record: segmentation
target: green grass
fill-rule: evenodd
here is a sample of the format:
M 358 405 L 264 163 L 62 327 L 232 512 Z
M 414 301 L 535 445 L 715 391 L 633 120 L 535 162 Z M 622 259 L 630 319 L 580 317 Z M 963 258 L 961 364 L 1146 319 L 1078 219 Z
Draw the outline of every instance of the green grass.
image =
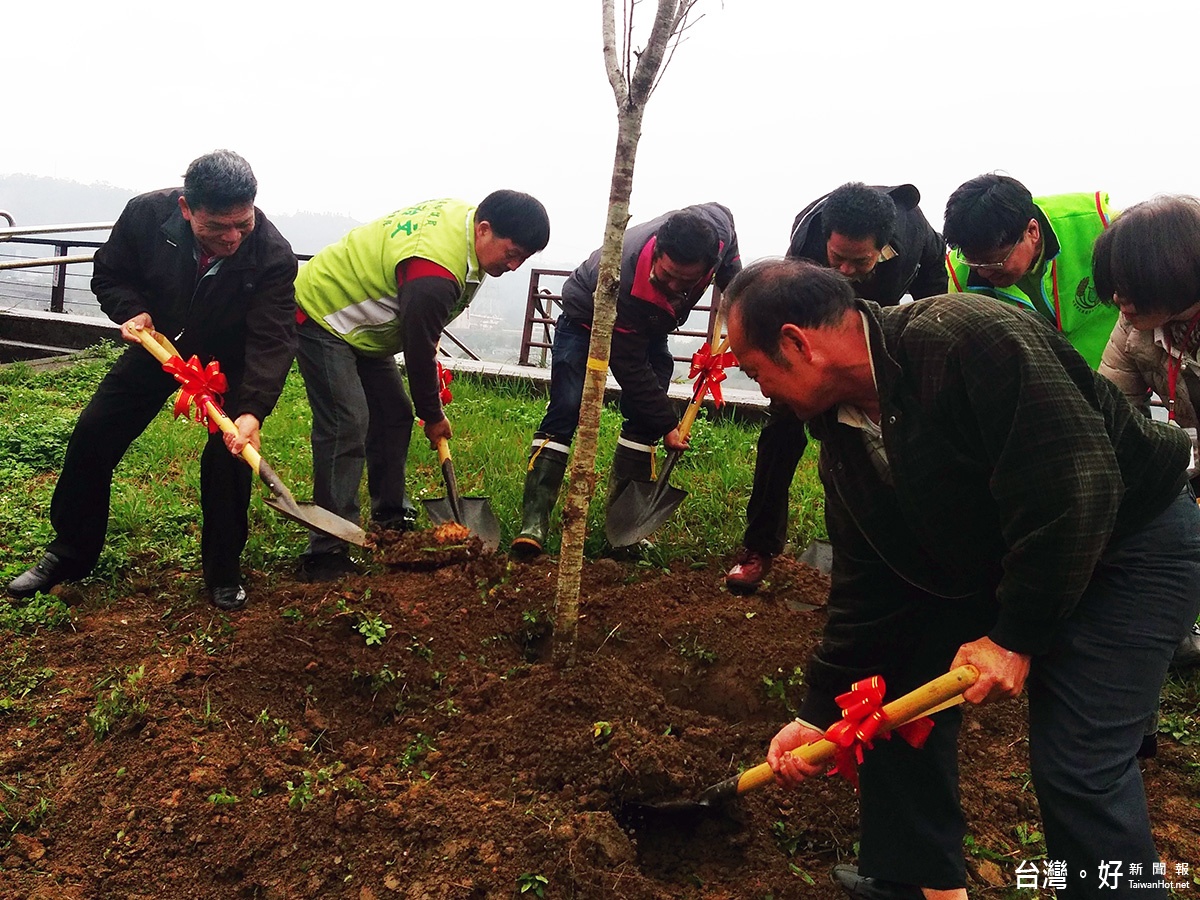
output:
M 76 365 L 47 371 L 20 364 L 0 368 L 0 573 L 7 580 L 33 562 L 52 536 L 47 517 L 55 479 L 76 417 L 121 349 L 110 345 L 89 353 Z M 172 418 L 169 403 L 127 453 L 115 473 L 107 542 L 95 574 L 111 584 L 137 573 L 183 572 L 199 577 L 199 457 L 206 435 L 201 424 Z M 726 556 L 739 547 L 751 483 L 758 426 L 708 421 L 702 413 L 693 433 L 692 446 L 677 465 L 671 482 L 690 493 L 683 506 L 655 536 L 649 565 Z M 516 534 L 529 442 L 545 410 L 545 400 L 524 384 L 487 385 L 465 374 L 454 378 L 454 399 L 447 409 L 455 434 L 451 444 L 461 494 L 488 497 L 501 523 L 503 547 Z M 263 454 L 298 498 L 311 498 L 310 415 L 300 374 L 293 368 L 277 408 L 264 426 Z M 247 566 L 268 572 L 287 570 L 305 547 L 304 529 L 275 513 L 262 502 L 263 490 L 256 489 L 252 501 L 250 538 L 243 560 Z M 792 486 L 790 535 L 797 548 L 824 534 L 821 487 L 809 452 Z M 621 418 L 615 408 L 603 410 L 598 465 L 601 475 L 589 518 L 588 556 L 603 552 L 603 496 Z M 436 455 L 416 426 L 409 455 L 408 488 L 413 500 L 445 496 Z M 557 510 L 548 549 L 556 553 L 559 545 Z

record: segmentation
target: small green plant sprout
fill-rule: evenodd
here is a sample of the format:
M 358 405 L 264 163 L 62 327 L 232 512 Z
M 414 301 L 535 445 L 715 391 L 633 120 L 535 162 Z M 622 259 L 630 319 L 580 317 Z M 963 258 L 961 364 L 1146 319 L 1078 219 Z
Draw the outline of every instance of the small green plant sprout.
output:
M 409 769 L 414 767 L 423 760 L 428 753 L 436 749 L 433 743 L 433 739 L 423 733 L 418 733 L 413 740 L 409 743 L 404 752 L 397 757 L 397 764 L 402 769 Z M 427 773 L 422 772 L 422 776 L 429 777 Z
M 239 798 L 224 787 L 219 790 L 209 795 L 207 799 L 209 803 L 216 805 L 233 805 L 241 801 Z
M 106 693 L 103 689 L 112 682 L 112 677 L 102 680 L 97 686 L 99 693 L 96 704 L 86 717 L 96 741 L 101 740 L 122 724 L 135 724 L 143 718 L 149 705 L 141 682 L 144 677 L 145 669 L 144 665 L 126 673 L 124 679 L 118 680 Z
M 549 883 L 547 878 L 540 874 L 526 872 L 518 876 L 516 880 L 519 894 L 531 893 L 538 898 L 544 898 L 545 894 L 545 890 Z
M 387 637 L 387 633 L 393 626 L 383 621 L 382 616 L 360 613 L 356 629 L 364 638 L 367 646 L 381 645 Z
M 297 623 L 303 620 L 303 613 L 298 609 L 294 607 L 289 607 L 282 610 L 280 614 L 283 618 L 291 622 Z
M 677 647 L 679 654 L 690 661 L 706 665 L 714 664 L 717 659 L 716 653 L 702 645 L 697 636 L 683 636 Z
M 289 780 L 284 783 L 288 794 L 288 809 L 298 809 L 302 811 L 315 799 L 311 772 L 304 772 L 303 780 L 295 783 Z
M 592 729 L 594 739 L 599 743 L 604 743 L 610 738 L 613 732 L 613 727 L 611 723 L 607 721 L 598 721 L 593 723 Z
M 780 702 L 790 716 L 795 716 L 797 712 L 797 707 L 792 701 L 791 696 L 794 690 L 803 686 L 803 666 L 795 666 L 790 674 L 786 674 L 782 668 L 778 668 L 774 676 L 770 675 L 762 675 L 762 682 L 767 699 Z

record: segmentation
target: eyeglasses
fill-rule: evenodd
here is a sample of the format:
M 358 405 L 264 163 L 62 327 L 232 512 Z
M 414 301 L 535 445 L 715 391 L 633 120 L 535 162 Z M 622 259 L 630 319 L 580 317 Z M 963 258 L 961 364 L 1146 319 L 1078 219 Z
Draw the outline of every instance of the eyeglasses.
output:
M 1013 254 L 1017 247 L 1025 242 L 1026 233 L 1023 233 L 1021 237 L 1013 244 L 1005 255 L 1000 261 L 983 263 L 969 260 L 959 250 L 959 255 L 965 265 L 972 269 L 980 271 L 997 271 L 1004 268 Z

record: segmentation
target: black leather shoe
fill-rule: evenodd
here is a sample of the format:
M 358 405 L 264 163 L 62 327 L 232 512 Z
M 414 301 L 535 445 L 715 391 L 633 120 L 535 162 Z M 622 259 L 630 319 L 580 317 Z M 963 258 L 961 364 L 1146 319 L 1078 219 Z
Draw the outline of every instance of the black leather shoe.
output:
M 843 889 L 853 900 L 923 900 L 924 896 L 920 888 L 916 886 L 874 878 L 859 876 L 857 866 L 839 865 L 832 870 L 831 877 L 834 883 Z
M 245 589 L 240 584 L 226 587 L 212 588 L 210 592 L 210 599 L 212 604 L 223 611 L 236 611 L 244 608 L 247 601 L 247 595 Z
M 77 563 L 60 557 L 50 552 L 45 552 L 42 558 L 31 568 L 10 582 L 7 587 L 8 596 L 18 599 L 26 599 L 40 592 L 47 592 L 61 582 L 80 578 L 87 574 L 86 570 Z

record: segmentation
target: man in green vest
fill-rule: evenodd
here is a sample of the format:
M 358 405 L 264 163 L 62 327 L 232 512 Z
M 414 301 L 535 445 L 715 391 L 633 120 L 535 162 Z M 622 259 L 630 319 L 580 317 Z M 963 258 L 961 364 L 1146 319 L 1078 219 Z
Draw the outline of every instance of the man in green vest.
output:
M 359 521 L 358 489 L 366 466 L 372 519 L 382 527 L 403 530 L 411 528 L 416 515 L 405 494 L 405 464 L 415 415 L 424 420 L 424 432 L 432 445 L 452 434 L 442 407 L 435 355 L 441 330 L 467 307 L 486 276 L 497 277 L 514 270 L 549 243 L 549 219 L 541 202 L 527 194 L 502 189 L 487 196 L 477 207 L 460 200 L 444 199 L 421 202 L 354 229 L 301 267 L 296 282 L 300 344 L 297 358 L 313 415 L 314 502 L 351 521 Z M 356 570 L 343 541 L 310 531 L 308 548 L 300 563 L 300 576 L 309 581 L 332 581 Z M 406 393 L 394 357 L 403 351 L 411 398 Z
M 1091 280 L 1091 250 L 1096 237 L 1107 227 L 1110 217 L 1107 194 L 1101 192 L 1056 195 L 1034 199 L 1028 189 L 1013 177 L 991 173 L 978 176 L 956 188 L 947 202 L 943 234 L 949 247 L 950 291 L 981 294 L 1030 310 L 1062 333 L 1095 369 L 1118 317 L 1116 308 L 1099 301 Z

